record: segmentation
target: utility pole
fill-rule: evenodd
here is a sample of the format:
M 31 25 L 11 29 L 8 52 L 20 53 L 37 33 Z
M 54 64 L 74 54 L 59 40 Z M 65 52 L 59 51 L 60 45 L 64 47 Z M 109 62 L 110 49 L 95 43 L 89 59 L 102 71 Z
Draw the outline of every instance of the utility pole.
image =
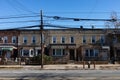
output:
M 43 21 L 42 10 L 40 12 L 41 23 L 40 21 L 41 25 L 40 23 L 40 30 L 41 42 L 41 69 L 43 69 L 43 56 L 44 52 L 43 39 Z

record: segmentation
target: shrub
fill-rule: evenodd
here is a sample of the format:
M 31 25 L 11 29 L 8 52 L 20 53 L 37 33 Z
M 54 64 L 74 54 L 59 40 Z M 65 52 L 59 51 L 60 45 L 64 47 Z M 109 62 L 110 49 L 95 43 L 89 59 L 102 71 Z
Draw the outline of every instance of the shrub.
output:
M 35 56 L 31 58 L 30 58 L 29 62 L 30 60 L 30 63 L 36 64 L 34 63 L 38 64 L 41 64 L 41 55 L 37 55 L 39 56 Z M 42 63 L 46 64 L 50 64 L 52 61 L 52 57 L 51 56 L 43 55 L 43 60 L 44 62 Z

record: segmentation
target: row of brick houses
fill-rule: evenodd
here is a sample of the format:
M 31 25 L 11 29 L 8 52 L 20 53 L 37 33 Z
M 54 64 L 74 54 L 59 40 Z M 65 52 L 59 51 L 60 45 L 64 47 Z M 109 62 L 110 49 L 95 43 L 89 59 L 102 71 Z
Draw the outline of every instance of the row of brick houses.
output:
M 83 61 L 89 61 L 93 60 L 98 61 L 106 61 L 110 62 L 110 61 L 113 57 L 117 60 L 119 60 L 120 53 L 119 55 L 120 49 L 119 40 L 120 40 L 119 36 L 120 32 L 118 30 L 112 29 L 107 30 L 105 29 L 89 29 L 79 28 L 77 29 L 47 29 L 43 31 L 44 52 L 46 54 L 53 57 L 53 61 L 67 61 L 65 62 L 74 61 L 78 61 L 76 62 Z M 40 54 L 41 54 L 41 47 L 40 43 L 41 41 L 40 34 L 40 30 L 35 29 L 29 30 L 0 30 L 0 54 L 1 60 L 6 59 L 8 60 L 12 58 L 15 60 L 17 59 L 15 58 L 19 58 L 23 59 L 36 56 Z

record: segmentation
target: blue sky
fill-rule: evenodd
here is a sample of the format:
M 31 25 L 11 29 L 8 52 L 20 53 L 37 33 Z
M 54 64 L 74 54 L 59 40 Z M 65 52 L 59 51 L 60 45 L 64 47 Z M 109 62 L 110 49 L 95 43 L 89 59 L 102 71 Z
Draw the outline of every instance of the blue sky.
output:
M 120 0 L 0 0 L 0 18 L 13 16 L 14 15 L 21 16 L 21 14 L 33 15 L 37 15 L 33 13 L 39 13 L 41 9 L 42 11 L 43 9 L 43 15 L 52 16 L 70 17 L 81 18 L 99 19 L 103 18 L 108 19 L 110 18 L 112 12 L 115 11 L 117 14 L 119 19 L 120 11 Z M 66 20 L 61 21 L 57 20 L 54 21 L 50 19 L 45 18 L 45 23 L 60 25 L 69 26 L 80 27 L 78 26 L 82 25 L 86 27 L 91 27 L 91 25 L 95 25 L 95 27 L 104 27 L 104 23 L 106 22 L 85 21 L 81 21 L 77 22 L 71 21 L 64 21 Z M 40 24 L 40 22 L 22 23 L 4 23 L 4 24 L 1 22 L 10 22 L 19 21 L 34 20 L 38 20 L 41 18 L 39 17 L 35 17 L 33 18 L 29 18 L 11 19 L 0 19 L 1 20 L 0 23 L 1 29 L 6 28 L 22 27 L 30 25 L 33 25 Z

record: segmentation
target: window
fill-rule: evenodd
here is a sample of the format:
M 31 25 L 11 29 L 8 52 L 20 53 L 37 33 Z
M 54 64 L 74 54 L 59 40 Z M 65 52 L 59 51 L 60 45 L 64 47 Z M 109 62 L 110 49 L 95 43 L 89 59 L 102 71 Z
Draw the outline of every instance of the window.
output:
M 4 43 L 8 43 L 8 37 L 6 35 L 4 38 Z
M 94 39 L 96 39 L 95 36 L 92 36 L 91 42 L 94 43 L 97 41 Z
M 62 49 L 62 52 L 64 56 L 65 54 L 65 49 Z
M 97 57 L 99 53 L 99 50 L 97 49 L 86 49 L 85 52 L 85 56 L 88 57 Z
M 113 36 L 113 41 L 112 39 L 113 43 L 115 43 L 117 42 L 117 37 L 115 36 Z
M 32 43 L 35 44 L 36 42 L 36 37 L 34 36 L 32 36 Z
M 53 56 L 60 56 L 65 55 L 65 49 L 53 49 Z
M 12 39 L 12 43 L 16 43 L 17 41 L 15 40 L 17 40 L 16 36 L 13 36 Z
M 85 50 L 85 56 L 88 57 L 89 55 L 89 50 Z
M 55 49 L 53 49 L 53 55 L 55 55 Z
M 0 56 L 2 56 L 2 50 L 0 50 Z
M 86 43 L 86 36 L 83 36 L 83 43 Z
M 55 43 L 56 43 L 56 37 L 54 35 L 52 38 L 52 42 Z
M 71 43 L 74 43 L 74 37 L 71 37 L 70 40 Z
M 36 52 L 36 56 L 41 54 L 41 50 L 39 49 L 37 49 Z
M 23 38 L 23 43 L 26 44 L 27 44 L 27 37 L 25 35 Z
M 56 54 L 57 56 L 61 56 L 62 55 L 61 50 L 62 49 L 56 49 Z
M 101 44 L 105 43 L 105 38 L 102 34 L 100 40 Z
M 0 35 L 0 41 L 4 40 L 3 39 Z
M 95 56 L 97 57 L 99 53 L 99 50 L 95 49 L 97 50 L 94 50 Z
M 65 43 L 65 37 L 62 37 L 61 40 L 62 43 Z
M 93 57 L 94 57 L 94 50 L 92 49 L 90 49 L 90 56 Z
M 22 56 L 29 56 L 29 50 L 23 50 L 22 54 L 24 55 Z
M 34 55 L 34 51 L 32 49 L 31 51 L 31 55 Z

